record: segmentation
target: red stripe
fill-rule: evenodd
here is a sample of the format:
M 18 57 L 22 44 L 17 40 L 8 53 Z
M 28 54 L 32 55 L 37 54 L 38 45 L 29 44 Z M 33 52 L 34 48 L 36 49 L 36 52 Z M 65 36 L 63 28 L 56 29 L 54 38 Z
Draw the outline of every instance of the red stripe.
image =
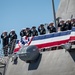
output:
M 28 47 L 32 41 L 34 37 L 34 35 L 30 40 L 30 42 L 28 43 Z
M 14 53 L 18 52 L 20 50 L 21 46 L 19 45 L 18 44 L 19 47 L 14 49 Z
M 75 41 L 75 36 L 71 36 L 70 39 L 70 41 Z
M 26 40 L 29 38 L 26 36 L 25 39 Z
M 14 51 L 14 53 L 18 52 L 20 48 L 16 48 Z
M 60 41 L 52 42 L 41 44 L 35 45 L 39 48 L 43 48 L 56 46 L 67 43 L 69 42 L 69 38 L 68 40 L 64 40 Z

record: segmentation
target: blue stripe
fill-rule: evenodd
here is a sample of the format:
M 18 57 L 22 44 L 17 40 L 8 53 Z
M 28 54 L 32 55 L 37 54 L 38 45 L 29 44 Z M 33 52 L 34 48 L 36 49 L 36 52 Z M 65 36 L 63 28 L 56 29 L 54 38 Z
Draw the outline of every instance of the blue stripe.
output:
M 55 33 L 43 35 L 34 37 L 33 40 L 33 41 L 37 40 L 41 40 L 49 38 L 59 37 L 60 36 L 68 35 L 72 32 L 70 31 L 65 31 L 63 32 Z
M 75 31 L 75 27 L 74 28 L 73 26 L 72 31 Z
M 20 43 L 19 42 L 19 40 L 16 40 L 16 44 Z

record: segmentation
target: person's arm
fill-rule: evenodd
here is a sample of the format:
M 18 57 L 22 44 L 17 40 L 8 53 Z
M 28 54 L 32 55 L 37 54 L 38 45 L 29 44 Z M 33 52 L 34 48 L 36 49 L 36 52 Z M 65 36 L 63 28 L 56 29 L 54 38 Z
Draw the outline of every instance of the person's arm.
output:
M 36 36 L 38 36 L 38 31 L 36 29 Z
M 21 30 L 20 35 L 22 38 L 22 32 Z
M 38 30 L 40 33 L 40 27 L 39 25 Z
M 9 39 L 11 37 L 11 33 L 9 33 L 8 37 L 9 35 Z
M 56 32 L 56 28 L 54 26 L 53 31 L 54 32 Z
M 1 38 L 3 38 L 3 32 L 1 35 Z
M 17 39 L 17 34 L 15 34 L 15 39 Z
M 44 31 L 43 29 L 44 34 L 46 34 L 46 29 L 44 27 Z

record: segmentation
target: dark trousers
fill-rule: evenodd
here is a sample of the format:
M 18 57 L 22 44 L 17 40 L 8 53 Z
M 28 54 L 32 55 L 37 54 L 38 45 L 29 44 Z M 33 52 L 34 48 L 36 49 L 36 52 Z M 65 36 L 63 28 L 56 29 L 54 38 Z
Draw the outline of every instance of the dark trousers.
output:
M 3 46 L 3 50 L 4 56 L 8 56 L 8 45 L 4 45 L 6 46 Z
M 14 40 L 10 42 L 9 53 L 10 54 L 12 54 L 15 47 L 15 44 L 16 40 Z

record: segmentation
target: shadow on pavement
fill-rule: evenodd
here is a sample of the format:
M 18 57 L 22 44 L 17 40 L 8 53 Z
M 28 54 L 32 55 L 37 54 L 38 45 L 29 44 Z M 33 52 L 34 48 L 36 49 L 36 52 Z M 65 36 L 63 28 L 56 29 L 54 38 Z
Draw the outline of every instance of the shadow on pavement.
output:
M 14 61 L 15 66 L 18 62 L 18 56 Z
M 69 53 L 74 61 L 75 63 L 75 48 L 74 48 L 70 50 L 69 49 Z
M 0 74 L 1 75 L 2 75 L 1 71 Z
M 35 70 L 39 67 L 40 61 L 41 63 L 42 54 L 41 53 L 37 59 L 35 59 L 37 60 L 31 63 L 29 63 L 28 70 Z
M 5 73 L 6 65 L 2 65 L 2 67 L 0 64 L 0 75 L 5 75 Z

